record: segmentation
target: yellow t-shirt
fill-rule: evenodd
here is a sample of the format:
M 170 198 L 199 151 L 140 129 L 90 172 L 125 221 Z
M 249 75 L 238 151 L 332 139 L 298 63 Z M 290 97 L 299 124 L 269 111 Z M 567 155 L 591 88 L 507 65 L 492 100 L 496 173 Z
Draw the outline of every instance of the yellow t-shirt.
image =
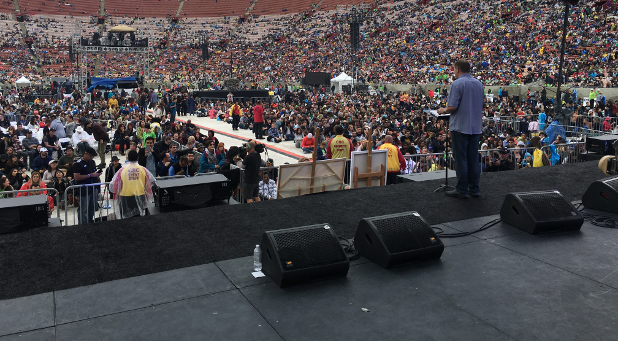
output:
M 146 173 L 144 169 L 140 166 L 136 164 L 133 164 L 123 167 L 120 177 L 122 184 L 119 196 L 138 196 L 145 195 L 146 190 L 145 187 Z
M 396 171 L 400 171 L 400 164 L 398 155 L 398 151 L 397 147 L 396 147 L 390 143 L 384 143 L 377 149 L 381 150 L 385 150 L 384 149 L 388 150 L 387 171 L 391 172 Z
M 331 154 L 331 159 L 342 158 L 346 158 L 346 159 L 350 157 L 350 141 L 346 138 L 341 135 L 338 135 L 329 142 L 329 146 Z

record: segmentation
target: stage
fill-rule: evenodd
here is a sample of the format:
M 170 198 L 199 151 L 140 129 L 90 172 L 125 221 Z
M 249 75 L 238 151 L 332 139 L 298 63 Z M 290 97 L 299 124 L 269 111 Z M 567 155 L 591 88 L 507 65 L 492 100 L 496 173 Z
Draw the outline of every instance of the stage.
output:
M 446 248 L 440 260 L 385 270 L 363 258 L 353 261 L 347 277 L 281 289 L 268 279 L 251 277 L 252 251 L 263 231 L 328 222 L 339 236 L 352 237 L 360 218 L 414 210 L 446 232 L 471 231 L 496 218 L 505 195 L 511 191 L 558 190 L 569 200 L 579 200 L 591 182 L 605 177 L 591 162 L 482 175 L 482 197 L 465 200 L 445 197 L 443 193 L 432 193 L 444 180 L 405 183 L 392 186 L 342 191 L 246 205 L 221 206 L 145 217 L 137 221 L 104 222 L 99 224 L 32 230 L 24 234 L 0 236 L 0 280 L 2 284 L 0 307 L 0 335 L 11 335 L 0 340 L 125 340 L 130 339 L 177 340 L 209 339 L 214 340 L 511 340 L 605 340 L 615 338 L 618 328 L 617 230 L 595 227 L 587 221 L 579 232 L 531 235 L 502 223 L 476 235 L 444 240 Z

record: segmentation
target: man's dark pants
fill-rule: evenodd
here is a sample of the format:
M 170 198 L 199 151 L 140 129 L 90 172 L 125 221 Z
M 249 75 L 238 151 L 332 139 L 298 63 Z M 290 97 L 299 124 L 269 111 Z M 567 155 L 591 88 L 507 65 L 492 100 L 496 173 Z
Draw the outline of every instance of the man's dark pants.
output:
M 238 115 L 232 115 L 232 127 L 234 130 L 238 129 L 239 122 L 240 120 L 240 116 Z
M 263 122 L 255 122 L 254 125 L 254 130 L 256 138 L 256 139 L 260 139 L 263 138 Z
M 451 131 L 452 139 L 452 147 L 455 160 L 455 167 L 457 175 L 457 180 L 456 190 L 459 194 L 466 195 L 478 195 L 480 192 L 479 182 L 480 178 L 480 166 L 478 153 L 479 143 L 479 134 L 468 135 L 455 131 Z
M 400 173 L 401 172 L 398 171 L 394 172 L 387 172 L 386 183 L 386 185 L 390 185 L 398 183 L 397 182 L 397 178 Z

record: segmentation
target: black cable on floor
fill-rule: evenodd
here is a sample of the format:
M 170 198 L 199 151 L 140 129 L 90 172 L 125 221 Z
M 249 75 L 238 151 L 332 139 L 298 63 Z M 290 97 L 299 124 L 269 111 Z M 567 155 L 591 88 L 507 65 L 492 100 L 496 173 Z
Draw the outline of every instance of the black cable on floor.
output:
M 352 253 L 352 256 L 348 256 L 349 261 L 351 261 L 356 260 L 360 258 L 360 254 L 358 252 L 354 247 L 354 245 L 353 238 L 351 241 L 347 239 L 342 237 L 338 237 L 339 240 L 341 245 L 346 253 Z
M 586 212 L 583 211 L 584 207 L 582 203 L 576 205 L 576 207 L 585 220 L 588 220 L 592 225 L 605 228 L 610 228 L 614 229 L 618 228 L 618 218 L 616 217 L 605 216 L 597 215 Z
M 455 238 L 467 236 L 486 230 L 494 226 L 500 222 L 502 222 L 501 221 L 500 217 L 496 219 L 491 221 L 485 224 L 478 229 L 473 231 L 468 232 L 450 233 L 446 234 L 440 227 L 436 227 L 432 226 L 432 227 L 436 233 L 440 238 Z

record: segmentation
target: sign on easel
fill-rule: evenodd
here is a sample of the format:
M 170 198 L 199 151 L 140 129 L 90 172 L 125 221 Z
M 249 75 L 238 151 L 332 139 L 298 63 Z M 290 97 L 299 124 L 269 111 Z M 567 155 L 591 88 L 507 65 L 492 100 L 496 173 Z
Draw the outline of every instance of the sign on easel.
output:
M 388 150 L 371 150 L 371 162 L 368 166 L 369 158 L 369 151 L 351 152 L 350 183 L 350 188 L 359 188 L 385 185 L 385 181 L 387 174 L 387 170 L 386 168 L 388 156 Z

